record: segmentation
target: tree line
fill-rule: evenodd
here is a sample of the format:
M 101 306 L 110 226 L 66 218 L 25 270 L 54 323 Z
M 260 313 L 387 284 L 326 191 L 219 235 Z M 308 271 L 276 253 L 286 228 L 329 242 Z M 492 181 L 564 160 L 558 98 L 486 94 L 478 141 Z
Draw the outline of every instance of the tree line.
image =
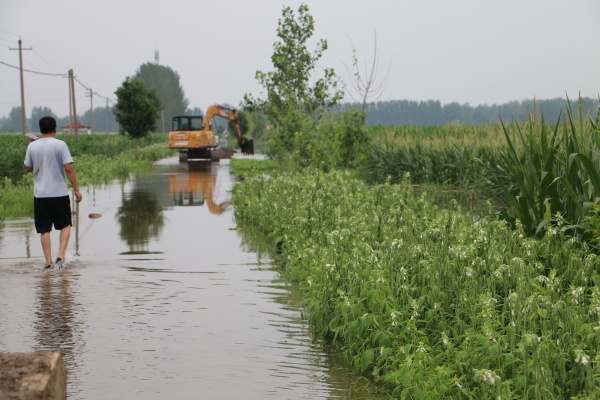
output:
M 456 102 L 442 105 L 438 100 L 419 101 L 401 100 L 379 101 L 366 104 L 365 110 L 367 114 L 366 125 L 399 126 L 436 126 L 448 124 L 481 125 L 496 123 L 501 120 L 506 122 L 517 121 L 527 121 L 529 114 L 537 113 L 542 114 L 547 122 L 556 122 L 561 114 L 564 116 L 568 105 L 568 99 L 572 102 L 579 99 L 555 98 L 556 99 L 512 101 L 504 104 L 482 105 L 472 106 L 467 103 L 462 105 Z M 582 115 L 595 117 L 599 111 L 599 99 L 581 98 Z M 341 105 L 342 109 L 359 108 L 358 103 L 347 103 Z
M 57 122 L 57 130 L 60 131 L 62 127 L 70 124 L 69 116 L 59 117 L 54 111 L 47 107 L 36 106 L 32 108 L 26 121 L 28 132 L 38 132 L 39 128 L 38 121 L 44 116 L 51 116 L 55 118 Z M 93 128 L 94 132 L 117 132 L 118 126 L 112 108 L 113 107 L 95 107 L 93 111 Z M 0 117 L 0 133 L 17 133 L 22 132 L 21 107 L 17 106 L 12 108 L 8 115 L 4 117 Z M 92 124 L 91 110 L 88 110 L 83 113 L 78 115 L 77 119 L 78 123 L 89 126 Z
M 366 120 L 366 125 L 399 126 L 411 125 L 416 126 L 436 126 L 448 124 L 484 125 L 501 121 L 509 122 L 513 120 L 520 121 L 528 121 L 528 113 L 533 113 L 535 109 L 538 113 L 542 114 L 547 122 L 556 122 L 560 114 L 564 115 L 568 102 L 566 98 L 557 98 L 553 99 L 513 101 L 501 104 L 481 105 L 460 104 L 456 102 L 442 105 L 438 100 L 419 101 L 407 100 L 392 100 L 367 103 L 365 109 L 367 115 Z M 113 107 L 94 107 L 93 116 L 93 122 L 94 132 L 117 132 L 119 128 L 113 112 Z M 59 117 L 50 109 L 46 107 L 34 106 L 31 111 L 30 116 L 27 120 L 27 130 L 31 132 L 37 132 L 39 119 L 45 115 L 55 116 L 59 127 L 69 125 L 69 116 Z M 21 106 L 12 108 L 8 115 L 0 118 L 0 132 L 5 133 L 21 132 Z M 599 112 L 599 100 L 590 98 L 581 98 L 582 115 L 597 116 Z M 172 118 L 168 116 L 176 110 L 169 110 L 163 120 L 162 114 L 156 126 L 156 132 L 169 131 Z M 91 125 L 91 111 L 87 110 L 77 117 L 79 122 L 86 125 Z M 204 114 L 200 108 L 195 107 L 183 111 L 188 115 Z M 357 103 L 340 103 L 340 109 L 345 110 L 358 107 Z

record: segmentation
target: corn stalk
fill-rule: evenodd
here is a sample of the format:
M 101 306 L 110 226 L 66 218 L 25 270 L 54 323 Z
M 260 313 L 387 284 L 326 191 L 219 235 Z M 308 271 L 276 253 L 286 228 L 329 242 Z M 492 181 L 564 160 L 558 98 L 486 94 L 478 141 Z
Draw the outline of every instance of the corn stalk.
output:
M 514 183 L 510 186 L 498 180 L 512 207 L 514 214 L 500 213 L 500 217 L 514 224 L 518 219 L 528 234 L 539 236 L 545 227 L 551 224 L 582 239 L 586 228 L 584 220 L 589 211 L 591 205 L 599 201 L 600 189 L 600 139 L 593 120 L 586 122 L 579 110 L 577 120 L 573 115 L 572 108 L 569 101 L 566 116 L 562 114 L 556 124 L 551 128 L 546 124 L 542 115 L 540 124 L 534 111 L 524 129 L 514 122 L 512 126 L 517 135 L 512 135 L 507 126 L 502 123 L 507 146 L 503 153 L 503 161 L 499 168 L 499 175 L 510 175 Z

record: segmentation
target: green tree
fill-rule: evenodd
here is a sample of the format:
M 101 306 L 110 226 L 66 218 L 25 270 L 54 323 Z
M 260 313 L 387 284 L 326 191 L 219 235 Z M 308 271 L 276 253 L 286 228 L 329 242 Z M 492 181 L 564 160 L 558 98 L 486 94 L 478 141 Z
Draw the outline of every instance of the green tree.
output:
M 111 108 L 106 106 L 100 106 L 98 107 L 94 107 L 93 114 L 93 124 L 94 132 L 117 132 L 117 126 L 114 115 Z M 91 112 L 89 109 L 84 112 L 82 116 L 80 117 L 81 121 L 89 121 L 88 123 L 92 126 L 92 117 Z
M 165 120 L 170 122 L 173 116 L 178 115 L 184 115 L 188 107 L 189 102 L 180 83 L 180 75 L 170 67 L 148 62 L 141 65 L 136 72 L 135 77 L 141 79 L 149 88 L 153 88 L 157 93 L 163 104 L 164 108 L 162 111 Z
M 162 106 L 161 100 L 155 90 L 146 86 L 142 79 L 127 77 L 120 87 L 116 89 L 117 102 L 114 107 L 114 114 L 117 121 L 121 127 L 132 139 L 136 139 L 135 159 L 137 159 L 137 152 L 139 139 L 148 135 L 155 127 L 159 112 Z
M 266 116 L 262 111 L 258 110 L 248 111 L 248 114 L 251 121 L 249 128 L 249 136 L 256 142 L 261 139 L 267 128 L 267 120 Z
M 12 107 L 8 115 L 8 127 L 7 131 L 12 132 L 22 132 L 22 114 L 20 105 L 15 107 Z
M 263 110 L 274 127 L 268 141 L 266 153 L 277 159 L 294 151 L 294 135 L 305 129 L 314 129 L 316 123 L 325 112 L 342 98 L 343 92 L 337 88 L 338 81 L 333 68 L 325 68 L 323 77 L 316 79 L 314 73 L 318 62 L 327 48 L 327 41 L 322 39 L 318 41 L 315 51 L 311 53 L 306 45 L 314 31 L 314 22 L 307 5 L 301 4 L 296 13 L 289 7 L 283 7 L 282 17 L 278 22 L 277 35 L 279 39 L 274 45 L 274 52 L 271 59 L 275 71 L 268 72 L 256 71 L 256 78 L 267 91 L 266 99 L 254 99 L 249 93 L 243 97 L 246 108 L 259 108 Z

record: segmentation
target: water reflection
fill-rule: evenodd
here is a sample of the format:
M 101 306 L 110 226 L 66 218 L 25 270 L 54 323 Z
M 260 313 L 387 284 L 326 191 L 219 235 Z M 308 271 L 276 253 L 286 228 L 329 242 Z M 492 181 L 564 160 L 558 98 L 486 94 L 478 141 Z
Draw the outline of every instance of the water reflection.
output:
M 146 190 L 136 188 L 131 193 L 123 195 L 122 204 L 116 215 L 120 226 L 120 237 L 130 248 L 129 254 L 145 254 L 149 253 L 148 244 L 151 238 L 158 239 L 161 231 L 164 225 L 164 218 L 162 208 L 155 194 Z
M 161 174 L 139 174 L 132 177 L 132 185 L 129 193 L 123 193 L 121 204 L 116 215 L 120 228 L 120 237 L 128 246 L 130 251 L 124 254 L 149 254 L 153 253 L 148 247 L 152 239 L 160 239 L 160 235 L 165 223 L 164 211 L 173 207 L 186 206 L 206 206 L 211 214 L 220 214 L 229 209 L 231 205 L 230 200 L 217 201 L 219 165 L 214 163 L 206 162 L 191 163 L 175 166 L 177 167 Z
M 35 312 L 36 317 L 35 326 L 36 351 L 49 351 L 62 353 L 65 363 L 68 367 L 69 380 L 74 381 L 78 380 L 78 372 L 81 360 L 80 353 L 85 344 L 81 335 L 80 326 L 81 322 L 78 318 L 77 306 L 71 288 L 72 280 L 78 275 L 69 269 L 57 271 L 42 272 L 39 277 L 37 292 L 37 308 Z
M 173 202 L 175 206 L 200 206 L 206 204 L 209 210 L 213 214 L 219 214 L 228 209 L 230 202 L 226 201 L 218 203 L 215 200 L 218 172 L 218 166 L 207 162 L 189 162 L 184 170 L 180 173 L 171 174 L 169 177 L 169 185 L 170 191 L 173 197 Z

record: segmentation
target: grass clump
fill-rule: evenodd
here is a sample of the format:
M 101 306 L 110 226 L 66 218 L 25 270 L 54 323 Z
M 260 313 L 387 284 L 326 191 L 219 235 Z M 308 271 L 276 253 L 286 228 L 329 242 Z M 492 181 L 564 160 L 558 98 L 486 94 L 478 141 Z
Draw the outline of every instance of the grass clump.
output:
M 232 158 L 230 161 L 230 168 L 233 173 L 238 176 L 246 176 L 250 175 L 270 173 L 276 171 L 280 169 L 280 165 L 276 161 L 268 159 L 261 160 L 253 159 L 244 159 Z

